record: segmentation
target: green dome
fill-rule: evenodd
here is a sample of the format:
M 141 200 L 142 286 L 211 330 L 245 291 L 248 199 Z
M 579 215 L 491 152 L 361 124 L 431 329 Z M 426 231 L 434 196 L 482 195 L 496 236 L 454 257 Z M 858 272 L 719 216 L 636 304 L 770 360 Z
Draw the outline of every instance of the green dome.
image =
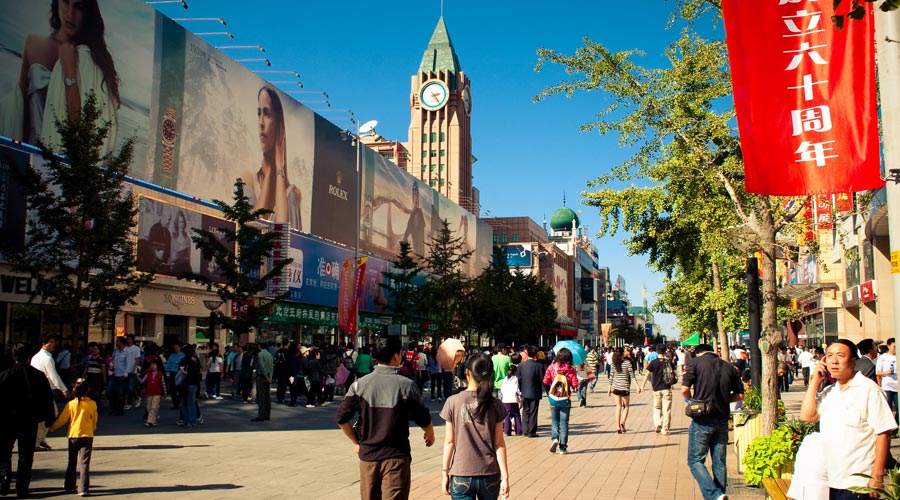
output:
M 567 207 L 561 207 L 552 214 L 550 222 L 550 227 L 555 231 L 571 231 L 573 221 L 575 221 L 576 226 L 580 226 L 580 221 L 575 211 Z

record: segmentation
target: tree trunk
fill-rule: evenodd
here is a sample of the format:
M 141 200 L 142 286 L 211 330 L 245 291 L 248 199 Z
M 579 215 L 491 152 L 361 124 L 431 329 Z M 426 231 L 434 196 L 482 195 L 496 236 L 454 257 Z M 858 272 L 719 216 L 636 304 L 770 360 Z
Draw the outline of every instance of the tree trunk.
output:
M 758 210 L 761 216 L 760 227 L 760 239 L 763 253 L 762 270 L 762 327 L 760 348 L 762 356 L 761 396 L 762 400 L 761 435 L 768 436 L 776 427 L 778 418 L 777 411 L 778 392 L 777 365 L 777 355 L 779 347 L 783 341 L 783 336 L 777 325 L 776 306 L 776 288 L 775 265 L 776 230 L 771 210 Z
M 716 318 L 718 334 L 718 339 L 721 351 L 721 358 L 726 361 L 730 361 L 730 351 L 724 326 L 724 312 L 721 308 L 717 308 L 716 313 Z M 713 286 L 715 292 L 720 293 L 722 289 L 718 259 L 714 257 L 712 260 Z

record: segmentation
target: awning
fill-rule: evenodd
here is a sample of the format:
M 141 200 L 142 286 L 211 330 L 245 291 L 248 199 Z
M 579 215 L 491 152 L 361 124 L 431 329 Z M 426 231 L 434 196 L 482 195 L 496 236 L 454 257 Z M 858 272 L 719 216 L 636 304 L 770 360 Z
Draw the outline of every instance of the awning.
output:
M 561 337 L 577 337 L 578 331 L 574 329 L 563 327 L 557 327 L 550 329 L 553 333 L 558 335 Z
M 840 287 L 835 283 L 810 283 L 808 284 L 790 284 L 785 286 L 778 290 L 778 295 L 785 298 L 803 300 L 809 300 L 814 298 L 825 290 L 835 290 Z
M 695 346 L 700 344 L 700 332 L 696 332 L 686 339 L 681 342 L 681 346 Z

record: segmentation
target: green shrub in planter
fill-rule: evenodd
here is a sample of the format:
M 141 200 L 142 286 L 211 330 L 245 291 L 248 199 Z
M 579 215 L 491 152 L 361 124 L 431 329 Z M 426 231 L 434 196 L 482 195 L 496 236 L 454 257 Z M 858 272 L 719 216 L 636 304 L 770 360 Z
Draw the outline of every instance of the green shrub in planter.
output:
M 759 436 L 751 443 L 743 457 L 745 483 L 759 486 L 764 478 L 780 478 L 785 465 L 793 461 L 803 436 L 794 433 L 792 428 L 786 425 L 777 427 L 769 436 Z

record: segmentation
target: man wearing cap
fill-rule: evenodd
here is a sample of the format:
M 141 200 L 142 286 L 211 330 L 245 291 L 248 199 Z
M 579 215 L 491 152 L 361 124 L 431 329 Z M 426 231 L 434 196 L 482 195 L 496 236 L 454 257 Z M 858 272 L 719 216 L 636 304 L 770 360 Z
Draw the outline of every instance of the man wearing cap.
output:
M 336 416 L 337 423 L 347 437 L 353 442 L 360 461 L 360 491 L 362 500 L 405 500 L 409 498 L 411 478 L 411 453 L 408 422 L 413 421 L 425 430 L 424 437 L 426 446 L 432 446 L 435 440 L 434 431 L 429 410 L 424 404 L 415 382 L 400 374 L 402 344 L 399 338 L 380 339 L 374 357 L 379 363 L 371 374 L 354 382 L 339 407 Z M 351 420 L 359 413 L 358 430 L 354 430 Z

